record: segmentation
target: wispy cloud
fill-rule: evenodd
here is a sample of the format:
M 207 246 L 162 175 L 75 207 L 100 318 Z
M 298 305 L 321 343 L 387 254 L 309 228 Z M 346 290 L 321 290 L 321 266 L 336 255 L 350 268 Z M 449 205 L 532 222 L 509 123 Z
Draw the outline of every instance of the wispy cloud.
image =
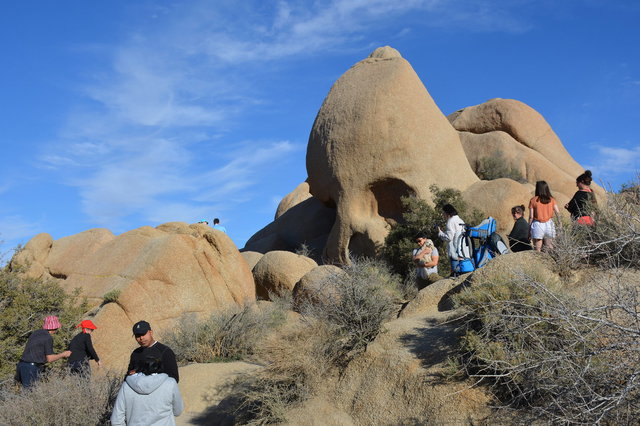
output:
M 255 91 L 255 76 L 277 70 L 285 61 L 368 46 L 362 35 L 372 28 L 389 28 L 397 38 L 411 33 L 411 25 L 444 26 L 480 31 L 519 31 L 527 26 L 496 0 L 408 0 L 401 2 L 389 0 L 321 0 L 305 2 L 203 1 L 181 2 L 172 7 L 152 5 L 146 11 L 151 20 L 136 19 L 131 33 L 122 37 L 123 42 L 112 46 L 89 46 L 83 53 L 99 52 L 101 66 L 78 88 L 86 100 L 71 111 L 57 143 L 52 143 L 41 156 L 42 166 L 61 174 L 68 183 L 78 188 L 84 213 L 96 224 L 114 228 L 127 216 L 138 215 L 149 221 L 177 220 L 246 201 L 265 170 L 301 149 L 302 145 L 291 142 L 257 141 L 240 143 L 227 135 L 248 110 L 264 102 Z M 398 19 L 415 12 L 425 14 L 426 20 L 400 25 Z M 211 164 L 203 164 L 202 155 L 211 155 Z M 216 151 L 215 147 L 225 143 L 225 151 Z
M 593 144 L 592 149 L 598 154 L 594 156 L 597 160 L 586 167 L 594 171 L 594 175 L 598 175 L 600 180 L 605 183 L 609 181 L 625 175 L 633 175 L 640 172 L 640 145 L 630 148 L 616 147 Z

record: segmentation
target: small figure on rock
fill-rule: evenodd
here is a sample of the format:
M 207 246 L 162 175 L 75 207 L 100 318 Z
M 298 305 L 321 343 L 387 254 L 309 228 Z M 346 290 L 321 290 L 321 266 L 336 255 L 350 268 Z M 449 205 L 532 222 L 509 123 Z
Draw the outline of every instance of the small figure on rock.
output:
M 220 222 L 219 218 L 214 218 L 213 221 L 213 228 L 221 231 L 225 233 L 227 232 L 225 227 L 221 225 L 220 226 Z

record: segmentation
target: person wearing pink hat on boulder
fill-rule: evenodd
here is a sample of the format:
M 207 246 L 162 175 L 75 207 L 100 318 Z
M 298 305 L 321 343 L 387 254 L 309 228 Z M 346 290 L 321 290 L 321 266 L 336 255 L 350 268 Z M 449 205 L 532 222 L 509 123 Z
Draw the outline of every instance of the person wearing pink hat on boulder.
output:
M 54 355 L 53 348 L 53 340 L 52 335 L 62 326 L 57 316 L 47 316 L 44 321 L 42 329 L 34 331 L 29 337 L 25 347 L 25 349 L 17 366 L 17 372 L 16 376 L 25 388 L 34 384 L 38 379 L 44 368 L 45 363 L 54 362 L 63 358 L 68 358 L 72 352 L 68 350 Z
M 89 360 L 93 359 L 97 362 L 98 366 L 102 366 L 101 362 L 92 344 L 91 334 L 93 330 L 97 329 L 96 325 L 90 320 L 84 320 L 75 328 L 80 328 L 82 329 L 81 333 L 77 334 L 71 341 L 69 345 L 69 349 L 72 353 L 68 360 L 70 372 L 74 374 L 89 375 L 91 371 L 89 364 Z

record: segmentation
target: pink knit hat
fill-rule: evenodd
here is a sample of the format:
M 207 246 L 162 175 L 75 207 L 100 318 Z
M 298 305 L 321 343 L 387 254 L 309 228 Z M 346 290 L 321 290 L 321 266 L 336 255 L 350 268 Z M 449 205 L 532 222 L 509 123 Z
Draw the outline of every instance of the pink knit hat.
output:
M 53 330 L 58 329 L 62 326 L 57 316 L 47 316 L 44 320 L 43 329 L 48 330 Z

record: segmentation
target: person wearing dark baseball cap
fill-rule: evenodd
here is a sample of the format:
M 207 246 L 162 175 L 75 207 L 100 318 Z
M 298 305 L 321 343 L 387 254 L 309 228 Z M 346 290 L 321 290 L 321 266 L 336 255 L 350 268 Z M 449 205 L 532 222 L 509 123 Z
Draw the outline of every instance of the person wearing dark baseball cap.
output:
M 179 375 L 177 363 L 175 355 L 171 348 L 155 340 L 153 334 L 153 330 L 148 322 L 143 320 L 134 324 L 132 329 L 135 339 L 140 346 L 132 352 L 129 363 L 127 376 L 137 372 L 138 366 L 145 362 L 149 358 L 161 359 L 161 373 L 165 373 L 169 376 L 173 378 L 178 382 L 179 380 Z

